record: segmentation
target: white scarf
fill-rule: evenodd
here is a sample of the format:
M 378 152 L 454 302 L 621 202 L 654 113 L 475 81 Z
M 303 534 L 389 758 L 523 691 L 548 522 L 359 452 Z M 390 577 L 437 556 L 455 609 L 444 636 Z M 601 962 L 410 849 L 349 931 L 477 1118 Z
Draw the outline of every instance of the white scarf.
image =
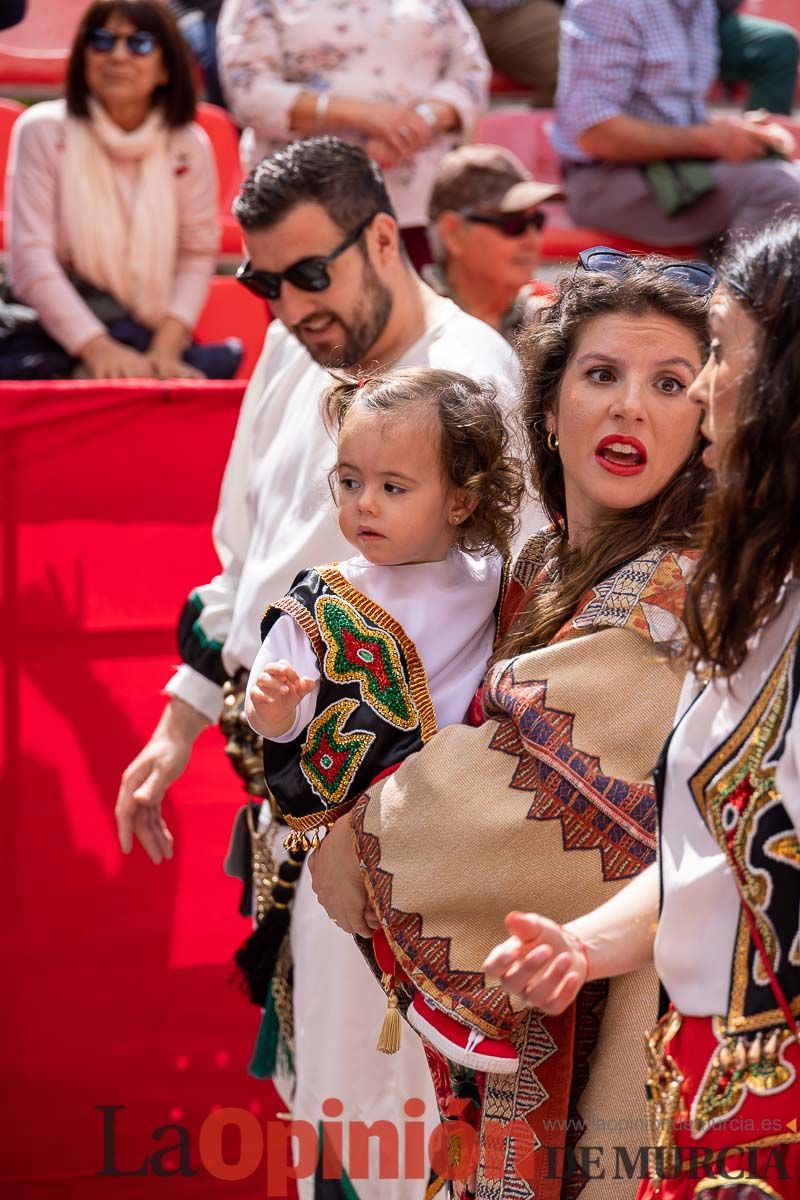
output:
M 169 132 L 159 111 L 153 110 L 137 129 L 128 133 L 115 124 L 97 101 L 89 97 L 90 120 L 67 116 L 64 161 L 63 207 L 70 261 L 78 274 L 99 289 L 109 292 L 137 319 L 152 329 L 166 313 L 172 289 L 177 255 L 178 227 L 177 198 L 173 170 L 169 154 Z M 115 161 L 137 161 L 139 166 L 131 212 L 123 204 L 116 177 Z

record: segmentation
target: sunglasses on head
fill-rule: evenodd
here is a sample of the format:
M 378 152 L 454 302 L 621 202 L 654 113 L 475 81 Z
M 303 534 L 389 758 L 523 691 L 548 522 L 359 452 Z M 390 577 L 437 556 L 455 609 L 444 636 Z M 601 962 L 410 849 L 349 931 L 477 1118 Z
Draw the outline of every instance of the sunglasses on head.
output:
M 544 227 L 547 219 L 545 212 L 537 210 L 531 213 L 488 214 L 470 211 L 461 214 L 468 222 L 493 226 L 503 235 L 510 238 L 514 238 L 522 236 L 530 226 L 540 232 Z
M 274 301 L 279 298 L 283 280 L 302 291 L 319 292 L 329 288 L 331 281 L 327 266 L 356 243 L 378 213 L 373 213 L 362 221 L 332 252 L 325 256 L 304 258 L 291 265 L 282 272 L 272 272 L 252 268 L 248 259 L 240 265 L 235 276 L 237 281 L 261 298 Z
M 129 52 L 136 56 L 145 56 L 153 52 L 158 44 L 158 40 L 155 34 L 147 31 L 136 31 L 130 34 L 122 35 L 109 30 L 100 28 L 92 30 L 88 36 L 88 43 L 95 52 L 103 54 L 111 54 L 119 40 L 124 41 Z
M 700 260 L 668 262 L 656 268 L 659 272 L 676 282 L 688 292 L 695 295 L 706 295 L 715 287 L 715 273 L 712 267 Z M 586 271 L 621 276 L 631 269 L 631 264 L 639 264 L 641 259 L 636 255 L 602 246 L 597 246 L 581 251 L 578 257 L 580 266 Z

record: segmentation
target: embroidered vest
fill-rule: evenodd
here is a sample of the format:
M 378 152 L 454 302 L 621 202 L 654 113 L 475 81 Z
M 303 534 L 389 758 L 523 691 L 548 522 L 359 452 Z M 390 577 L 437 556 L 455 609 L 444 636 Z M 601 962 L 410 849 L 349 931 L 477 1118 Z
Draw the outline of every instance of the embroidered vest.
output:
M 690 1108 L 693 1135 L 697 1138 L 716 1123 L 735 1114 L 749 1093 L 761 1096 L 793 1084 L 795 1069 L 783 1059 L 782 1047 L 795 1031 L 787 1026 L 784 1003 L 796 1023 L 800 1010 L 800 929 L 798 925 L 800 850 L 797 835 L 776 786 L 776 769 L 785 751 L 785 741 L 800 695 L 800 632 L 797 628 L 739 724 L 688 780 L 690 794 L 713 838 L 723 850 L 740 896 L 741 904 L 730 978 L 728 1012 L 713 1020 L 716 1044 Z M 669 741 L 655 775 L 660 806 L 662 802 Z
M 688 782 L 691 794 L 711 834 L 724 851 L 740 891 L 744 890 L 755 925 L 773 972 L 795 1015 L 800 1014 L 800 931 L 798 927 L 800 844 L 775 782 L 776 769 L 785 750 L 785 737 L 797 705 L 800 682 L 800 630 L 795 631 L 761 690 L 738 725 Z M 727 1026 L 730 1032 L 751 1032 L 785 1021 L 742 903 L 732 970 Z
M 321 679 L 314 717 L 295 739 L 283 743 L 264 741 L 264 766 L 266 778 L 280 811 L 295 835 L 291 843 L 308 849 L 308 834 L 321 827 L 330 827 L 376 777 L 422 747 L 437 731 L 436 718 L 426 673 L 414 643 L 390 614 L 350 583 L 334 564 L 301 572 L 286 596 L 266 609 L 261 627 L 262 640 L 283 614 L 291 616 L 307 636 L 316 656 Z

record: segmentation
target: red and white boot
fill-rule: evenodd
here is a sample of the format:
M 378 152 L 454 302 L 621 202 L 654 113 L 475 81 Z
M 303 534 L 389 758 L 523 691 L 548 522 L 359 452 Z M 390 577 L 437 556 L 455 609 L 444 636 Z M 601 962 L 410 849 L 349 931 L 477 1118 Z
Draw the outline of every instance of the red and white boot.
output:
M 407 1011 L 407 1019 L 412 1026 L 445 1056 L 458 1064 L 474 1070 L 499 1074 L 515 1074 L 519 1065 L 519 1058 L 511 1042 L 506 1039 L 492 1039 L 481 1034 L 441 1010 L 419 991 L 415 991 L 414 997 Z

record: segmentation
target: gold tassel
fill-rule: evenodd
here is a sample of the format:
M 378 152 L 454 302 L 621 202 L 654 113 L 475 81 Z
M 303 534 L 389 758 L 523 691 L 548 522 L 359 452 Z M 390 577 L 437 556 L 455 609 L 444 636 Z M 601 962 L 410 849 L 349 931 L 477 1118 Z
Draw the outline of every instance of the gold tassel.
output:
M 393 989 L 388 996 L 388 1005 L 377 1044 L 377 1050 L 385 1054 L 394 1054 L 399 1050 L 401 1033 L 401 1020 L 398 1008 L 398 998 Z

